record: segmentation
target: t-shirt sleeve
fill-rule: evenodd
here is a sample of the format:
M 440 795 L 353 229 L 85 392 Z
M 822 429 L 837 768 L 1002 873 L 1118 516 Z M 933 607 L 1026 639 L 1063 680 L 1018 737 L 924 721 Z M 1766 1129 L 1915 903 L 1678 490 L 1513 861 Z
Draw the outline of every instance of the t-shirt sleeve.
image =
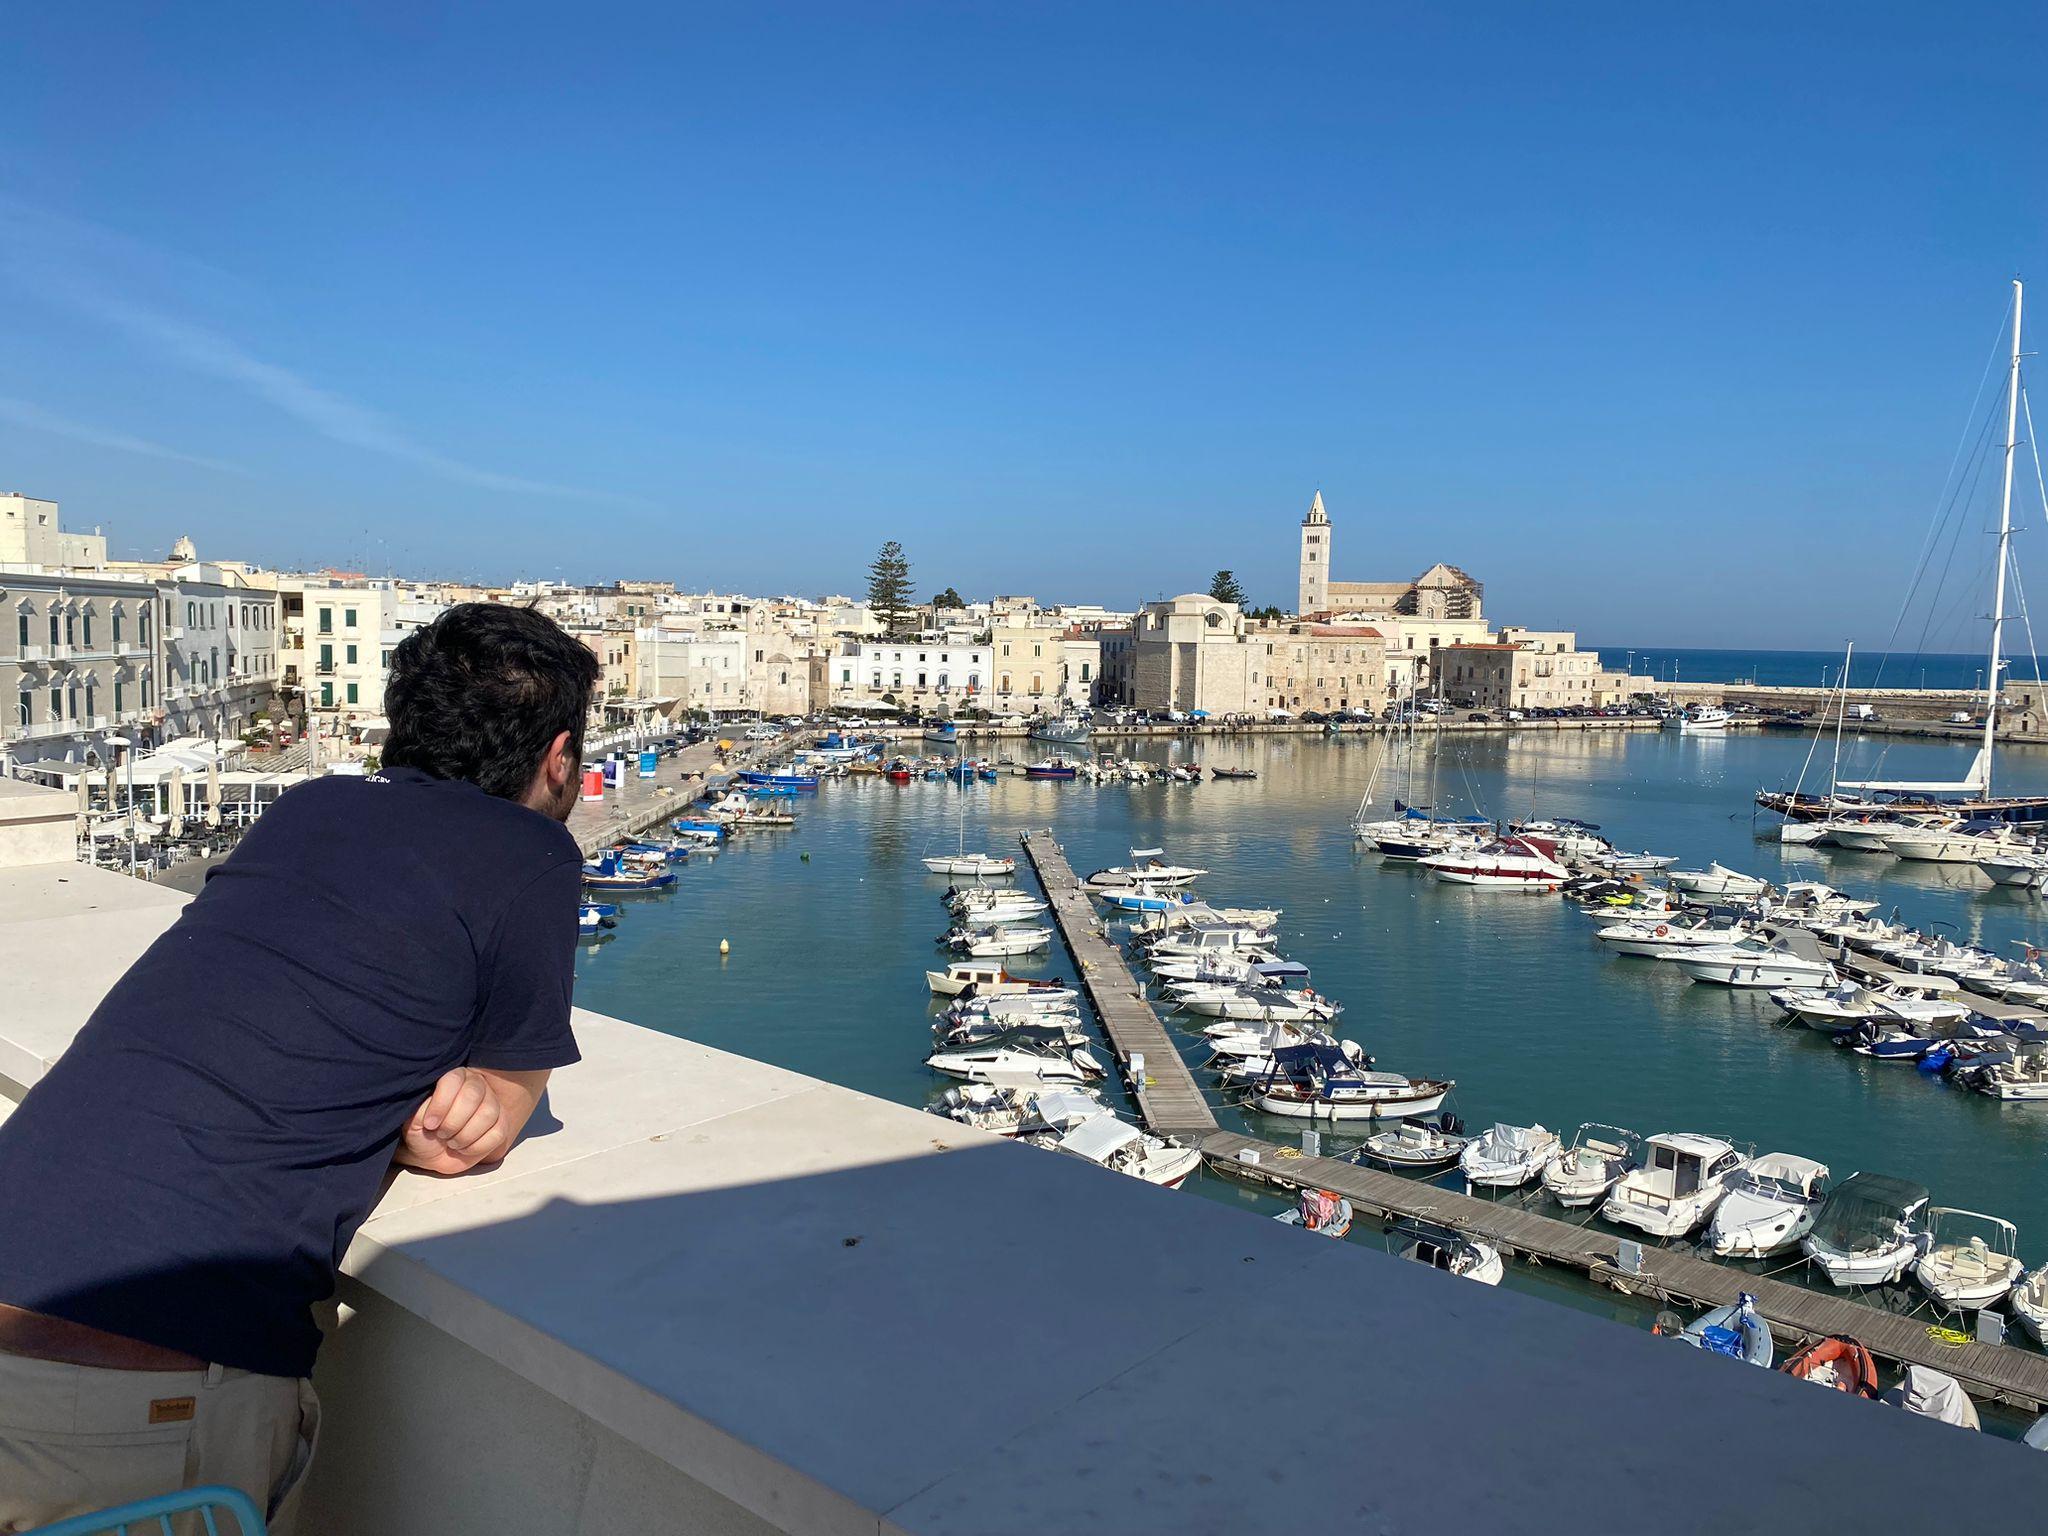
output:
M 580 899 L 580 872 L 576 861 L 567 860 L 534 880 L 508 907 L 479 966 L 480 1002 L 467 1065 L 487 1069 L 523 1071 L 567 1066 L 581 1058 L 570 1026 L 577 911 Z

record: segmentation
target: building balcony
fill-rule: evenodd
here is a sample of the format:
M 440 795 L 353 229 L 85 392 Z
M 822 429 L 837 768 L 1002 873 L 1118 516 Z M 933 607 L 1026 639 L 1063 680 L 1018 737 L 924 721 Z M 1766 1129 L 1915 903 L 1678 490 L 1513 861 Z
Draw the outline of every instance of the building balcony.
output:
M 2037 1501 L 2045 1473 L 2034 1453 L 1669 1343 L 1524 1293 L 1480 1287 L 1356 1242 L 1328 1242 L 1185 1192 L 1170 1192 L 684 1039 L 579 1011 L 580 1064 L 557 1072 L 532 1130 L 499 1167 L 453 1179 L 398 1172 L 344 1259 L 347 1314 L 321 1352 L 322 1446 L 306 1487 L 301 1529 L 408 1536 L 607 1536 L 674 1530 L 705 1536 L 978 1536 L 1475 1529 L 1517 1536 L 1585 1525 L 1587 1478 L 1531 1475 L 1530 1466 L 1593 1468 L 1601 1508 L 1653 1510 L 1663 1536 L 1746 1530 L 1932 1530 L 2003 1521 Z M 181 895 L 67 862 L 0 870 L 0 942 L 38 1006 L 0 1012 L 0 1094 L 40 1080 L 120 973 L 178 918 Z M 1313 1435 L 1255 1433 L 1240 1398 L 1247 1359 L 1290 1381 L 1400 1383 L 1399 1396 L 1327 1390 L 1314 1401 Z M 1705 1449 L 1741 1476 L 1672 1482 Z M 1599 1423 L 1597 1457 L 1586 1462 L 1587 1414 Z M 1474 1403 L 1530 1408 L 1503 1420 Z
M 26 726 L 15 725 L 10 734 L 16 739 L 47 739 L 88 734 L 109 729 L 113 723 L 107 716 L 94 715 L 60 719 L 36 721 Z

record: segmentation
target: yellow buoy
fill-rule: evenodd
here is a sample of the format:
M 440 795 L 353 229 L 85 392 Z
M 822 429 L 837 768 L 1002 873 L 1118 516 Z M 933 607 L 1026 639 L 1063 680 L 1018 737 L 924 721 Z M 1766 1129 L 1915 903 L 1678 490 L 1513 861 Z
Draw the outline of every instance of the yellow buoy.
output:
M 729 954 L 730 950 L 729 940 L 721 939 L 719 946 L 719 954 L 724 955 Z

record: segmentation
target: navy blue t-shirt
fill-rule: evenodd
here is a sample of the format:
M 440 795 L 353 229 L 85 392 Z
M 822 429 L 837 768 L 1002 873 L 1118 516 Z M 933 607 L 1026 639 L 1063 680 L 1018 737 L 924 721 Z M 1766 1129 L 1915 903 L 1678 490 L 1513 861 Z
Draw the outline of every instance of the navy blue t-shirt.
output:
M 567 829 L 545 815 L 462 783 L 395 768 L 370 776 L 328 776 L 291 789 L 261 818 L 175 922 L 114 986 L 60 1060 L 0 1128 L 0 1300 L 254 1372 L 293 1376 L 309 1372 L 319 1340 L 309 1308 L 331 1293 L 338 1261 L 377 1197 L 404 1123 L 449 1068 L 545 1069 L 577 1060 L 570 1019 L 580 855 Z

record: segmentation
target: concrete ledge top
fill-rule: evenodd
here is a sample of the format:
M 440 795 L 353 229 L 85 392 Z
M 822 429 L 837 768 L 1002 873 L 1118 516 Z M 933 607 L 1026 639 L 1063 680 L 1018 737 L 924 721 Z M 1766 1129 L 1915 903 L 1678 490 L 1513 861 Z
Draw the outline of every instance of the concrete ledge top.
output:
M 1161 1190 L 766 1065 L 598 1015 L 578 1014 L 584 1062 L 557 1074 L 533 1131 L 499 1168 L 454 1179 L 400 1173 L 346 1258 L 350 1275 L 741 1506 L 790 1532 L 1010 1536 L 1018 1532 L 1561 1531 L 1611 1511 L 1645 1514 L 1672 1533 L 1767 1529 L 1858 1532 L 2036 1507 L 2048 1492 L 2048 1457 L 1664 1342 L 1525 1294 L 1486 1289 L 1351 1243 L 1331 1243 L 1192 1195 Z M 10 980 L 37 980 L 47 948 L 8 947 Z M 110 985 L 123 962 L 109 950 L 71 988 Z

